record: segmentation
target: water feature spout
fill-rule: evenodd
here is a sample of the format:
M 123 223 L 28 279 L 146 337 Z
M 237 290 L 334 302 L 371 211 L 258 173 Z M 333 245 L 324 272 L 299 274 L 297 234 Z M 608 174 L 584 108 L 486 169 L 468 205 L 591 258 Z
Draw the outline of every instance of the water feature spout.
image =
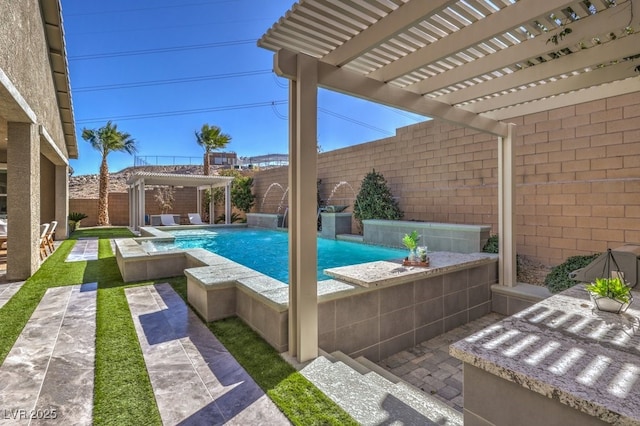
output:
M 284 192 L 281 199 L 277 209 L 276 213 L 280 213 L 281 208 L 282 209 L 285 200 L 289 191 L 289 188 L 288 185 Z
M 264 213 L 264 206 L 266 198 L 269 193 L 273 187 L 279 187 L 283 192 L 285 191 L 284 187 L 280 184 L 276 182 L 272 183 L 271 183 L 265 192 L 263 196 L 262 201 L 260 207 L 260 212 Z

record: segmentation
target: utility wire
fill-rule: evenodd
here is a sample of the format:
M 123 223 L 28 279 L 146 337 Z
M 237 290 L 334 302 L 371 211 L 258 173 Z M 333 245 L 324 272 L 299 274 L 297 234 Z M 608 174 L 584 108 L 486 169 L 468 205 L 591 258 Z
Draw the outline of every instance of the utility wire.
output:
M 261 107 L 270 106 L 275 115 L 281 119 L 286 120 L 288 117 L 280 113 L 275 106 L 287 104 L 288 100 L 276 100 L 278 101 L 258 102 L 245 104 L 231 105 L 208 108 L 172 111 L 152 113 L 117 116 L 103 117 L 76 120 L 76 124 L 83 124 L 108 120 L 126 121 L 131 120 L 155 118 L 195 114 L 206 112 L 229 111 L 233 110 L 257 108 Z M 386 135 L 392 135 L 391 132 L 334 112 L 322 107 L 317 107 L 318 111 L 370 129 Z
M 234 110 L 255 108 L 276 105 L 286 104 L 288 100 L 280 100 L 278 101 L 258 102 L 254 103 L 223 106 L 208 108 L 172 111 L 152 113 L 104 117 L 76 120 L 76 124 L 81 124 L 109 120 L 114 120 L 123 121 L 141 119 L 165 117 L 174 116 L 196 114 L 206 112 L 227 111 Z
M 325 114 L 333 116 L 344 120 L 370 129 L 378 132 L 384 134 L 391 136 L 393 135 L 393 133 L 381 128 L 376 127 L 372 125 L 354 119 L 334 112 L 322 107 L 318 107 L 318 111 L 325 113 Z
M 108 53 L 92 54 L 75 56 L 67 58 L 69 61 L 80 60 L 88 60 L 106 58 L 141 55 L 190 50 L 222 47 L 246 44 L 253 44 L 257 41 L 253 39 L 249 39 L 247 40 L 237 40 L 222 42 L 204 44 L 180 46 L 164 48 L 148 49 L 130 51 L 112 52 Z
M 98 91 L 120 89 L 141 87 L 193 82 L 231 78 L 267 74 L 273 71 L 269 69 L 259 70 L 221 74 L 172 79 L 144 81 L 127 83 L 103 85 L 74 88 L 72 92 L 76 93 Z

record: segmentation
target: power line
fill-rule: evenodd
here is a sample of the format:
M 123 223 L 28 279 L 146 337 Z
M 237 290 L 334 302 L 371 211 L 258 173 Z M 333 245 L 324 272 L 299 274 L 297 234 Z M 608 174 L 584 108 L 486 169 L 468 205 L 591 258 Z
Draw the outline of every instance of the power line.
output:
M 286 104 L 288 100 L 281 100 L 277 101 L 259 102 L 254 103 L 222 106 L 198 109 L 182 110 L 162 112 L 152 113 L 115 116 L 76 120 L 76 124 L 81 124 L 101 121 L 112 120 L 125 121 L 130 120 L 165 117 L 174 116 L 196 114 L 206 112 L 228 111 L 233 110 L 246 109 L 277 105 Z
M 98 91 L 120 89 L 141 87 L 193 82 L 231 78 L 258 75 L 272 73 L 271 69 L 267 69 L 263 70 L 259 70 L 239 72 L 225 74 L 221 74 L 172 79 L 144 81 L 127 83 L 80 87 L 72 89 L 74 93 Z
M 124 121 L 142 119 L 157 118 L 173 116 L 196 114 L 207 112 L 229 111 L 233 110 L 257 108 L 261 107 L 270 106 L 275 115 L 284 120 L 288 118 L 278 112 L 276 106 L 279 105 L 288 104 L 288 100 L 277 100 L 279 101 L 259 102 L 245 104 L 231 105 L 208 108 L 172 111 L 152 113 L 104 117 L 76 120 L 76 124 L 82 124 L 110 120 Z M 322 107 L 317 107 L 318 111 L 366 128 L 388 135 L 393 135 L 389 131 L 329 110 Z
M 204 44 L 180 46 L 164 48 L 148 49 L 129 51 L 114 52 L 97 54 L 92 54 L 75 56 L 67 58 L 69 61 L 78 60 L 88 60 L 106 58 L 141 55 L 189 50 L 212 48 L 231 46 L 246 44 L 253 44 L 257 41 L 253 39 L 249 39 L 247 40 L 237 40 L 222 42 Z
M 370 129 L 378 132 L 384 134 L 391 136 L 394 134 L 386 130 L 354 119 L 334 112 L 324 108 L 318 106 L 318 111 L 344 120 Z

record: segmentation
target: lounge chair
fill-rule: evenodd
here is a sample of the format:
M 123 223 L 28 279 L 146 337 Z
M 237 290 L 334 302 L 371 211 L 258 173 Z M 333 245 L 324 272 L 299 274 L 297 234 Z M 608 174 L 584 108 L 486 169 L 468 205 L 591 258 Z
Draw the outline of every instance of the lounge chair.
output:
M 188 213 L 189 222 L 192 224 L 197 225 L 205 225 L 205 223 L 203 222 L 199 213 Z
M 53 253 L 54 249 L 54 235 L 58 222 L 56 221 L 52 221 L 48 230 L 45 237 L 45 242 L 50 251 L 50 253 Z
M 162 214 L 160 215 L 161 223 L 162 225 L 167 226 L 174 226 L 179 224 L 175 223 L 173 215 L 169 214 Z
M 46 237 L 50 224 L 46 223 L 48 224 L 41 224 L 40 227 L 41 232 L 39 240 L 40 257 L 42 261 L 47 255 L 47 246 Z

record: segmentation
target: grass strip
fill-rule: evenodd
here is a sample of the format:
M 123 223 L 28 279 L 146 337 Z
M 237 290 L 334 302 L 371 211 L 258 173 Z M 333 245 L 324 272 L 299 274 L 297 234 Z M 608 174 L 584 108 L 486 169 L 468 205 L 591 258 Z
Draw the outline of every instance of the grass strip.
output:
M 99 260 L 94 263 L 98 279 L 96 330 L 96 348 L 93 423 L 97 425 L 118 424 L 131 424 L 162 425 L 161 420 L 141 349 L 139 343 L 124 290 L 127 285 L 123 282 L 108 239 L 99 239 Z M 135 285 L 151 284 L 147 282 Z
M 128 228 L 124 227 L 114 227 L 110 228 L 108 227 L 106 228 L 84 228 L 75 230 L 71 235 L 70 239 L 90 238 L 95 237 L 102 239 L 125 238 L 132 238 L 135 236 Z
M 58 286 L 78 284 L 82 283 L 86 267 L 86 262 L 65 263 L 64 260 L 73 247 L 74 241 L 64 241 L 53 254 L 49 256 L 38 271 L 24 283 L 20 290 L 0 309 L 0 364 L 2 364 L 48 288 Z
M 207 324 L 209 328 L 256 382 L 261 387 L 293 424 L 300 425 L 357 425 L 358 423 L 289 364 L 279 356 L 276 350 L 265 341 L 239 318 L 230 318 Z

